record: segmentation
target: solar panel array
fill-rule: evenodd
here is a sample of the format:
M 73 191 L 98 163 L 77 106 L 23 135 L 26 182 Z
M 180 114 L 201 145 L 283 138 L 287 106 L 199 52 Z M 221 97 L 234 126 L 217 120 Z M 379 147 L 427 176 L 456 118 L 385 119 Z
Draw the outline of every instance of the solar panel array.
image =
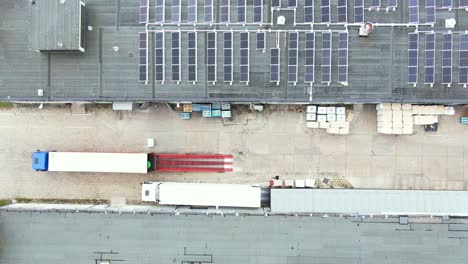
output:
M 418 24 L 419 22 L 419 0 L 409 0 L 408 4 L 409 12 L 409 23 L 414 24 Z
M 254 23 L 262 23 L 263 21 L 263 0 L 254 0 L 253 8 L 254 12 Z
M 341 32 L 343 33 L 339 33 L 339 39 L 338 60 L 338 80 L 340 83 L 347 84 L 348 82 L 348 32 Z
M 216 64 L 217 58 L 217 33 L 215 32 L 207 32 L 207 77 L 208 81 L 212 82 L 216 82 L 217 78 L 217 62 Z
M 354 7 L 354 22 L 357 23 L 363 23 L 364 21 L 364 0 L 355 0 Z
M 148 60 L 147 39 L 147 34 L 146 32 L 143 32 L 139 33 L 139 81 L 143 82 L 147 82 L 148 80 Z
M 305 0 L 304 5 L 304 22 L 307 23 L 313 23 L 314 21 L 314 0 Z
M 279 8 L 281 7 L 281 3 L 280 0 L 272 0 L 271 3 L 271 7 L 274 8 Z
M 188 0 L 188 21 L 186 22 L 192 23 L 196 23 L 197 21 L 197 0 Z
M 164 32 L 156 32 L 155 35 L 155 80 L 158 81 L 164 82 L 165 80 L 165 58 L 164 37 Z
M 230 0 L 220 0 L 220 22 L 222 23 L 226 23 L 230 22 Z
M 452 76 L 453 54 L 453 34 L 451 33 L 444 33 L 442 37 L 442 83 L 445 84 L 451 84 L 452 82 Z
M 321 22 L 324 23 L 330 23 L 330 0 L 321 0 Z
M 288 0 L 288 8 L 296 8 L 297 6 L 297 0 Z
M 241 23 L 245 23 L 246 21 L 246 0 L 238 0 L 237 11 L 238 9 L 238 22 Z
M 322 83 L 330 83 L 331 81 L 331 56 L 332 38 L 332 33 L 330 32 L 325 32 L 322 35 Z
M 171 59 L 172 65 L 172 69 L 171 67 L 172 73 L 172 80 L 177 82 L 181 80 L 181 51 L 180 47 L 181 39 L 181 33 L 179 32 L 172 32 L 172 46 L 171 55 L 172 61 Z
M 148 6 L 148 0 L 140 0 L 140 7 L 139 18 L 139 22 L 140 24 L 144 24 L 148 22 L 148 15 L 149 11 Z
M 459 5 L 460 8 L 468 8 L 468 0 L 460 0 Z
M 338 23 L 346 23 L 347 21 L 347 0 L 338 0 L 338 4 L 337 8 L 338 14 Z
M 308 82 L 313 83 L 314 81 L 315 59 L 315 34 L 314 32 L 310 32 L 305 34 L 305 74 L 304 78 L 305 82 Z
M 297 82 L 298 70 L 298 35 L 300 35 L 296 32 L 290 32 L 288 35 L 289 39 L 288 40 L 288 48 L 289 46 L 288 53 L 288 82 L 292 82 L 295 83 Z
M 225 32 L 224 35 L 224 47 L 223 51 L 224 57 L 224 81 L 227 82 L 232 82 L 233 80 L 233 33 L 231 32 Z
M 165 0 L 156 0 L 155 9 L 155 22 L 158 23 L 164 23 L 165 19 Z
M 387 8 L 396 9 L 398 6 L 398 1 L 396 0 L 387 0 Z
M 213 23 L 213 0 L 204 0 L 204 22 L 207 23 Z
M 408 36 L 408 83 L 411 84 L 416 84 L 418 79 L 418 46 L 419 38 L 418 33 L 409 33 Z
M 424 70 L 425 74 L 424 81 L 425 84 L 433 84 L 435 80 L 435 34 L 433 33 L 426 33 L 425 36 L 425 63 Z
M 280 49 L 278 48 L 271 48 L 270 51 L 271 51 L 270 60 L 270 81 L 273 82 L 279 82 L 280 80 L 280 69 L 279 65 L 280 61 Z
M 198 56 L 197 51 L 197 32 L 187 32 L 188 42 L 188 80 L 192 82 L 196 82 L 197 80 L 197 64 L 198 66 L 197 60 Z
M 171 22 L 177 24 L 181 22 L 181 6 L 180 1 L 182 0 L 172 0 L 172 5 L 171 9 L 172 11 L 172 15 Z
M 435 23 L 436 21 L 436 4 L 435 0 L 426 0 L 426 4 L 425 8 L 426 14 L 426 23 Z
M 460 34 L 459 47 L 459 83 L 462 84 L 468 84 L 468 34 Z
M 453 3 L 452 0 L 442 0 L 442 8 L 451 8 L 453 7 Z
M 371 4 L 370 9 L 379 9 L 381 6 L 381 1 L 379 0 L 371 0 Z
M 247 84 L 250 80 L 250 59 L 249 38 L 249 32 L 241 32 L 240 35 L 240 81 L 243 82 L 247 82 Z
M 265 32 L 261 31 L 263 32 L 257 32 L 256 35 L 256 49 L 259 50 L 264 50 L 265 48 Z

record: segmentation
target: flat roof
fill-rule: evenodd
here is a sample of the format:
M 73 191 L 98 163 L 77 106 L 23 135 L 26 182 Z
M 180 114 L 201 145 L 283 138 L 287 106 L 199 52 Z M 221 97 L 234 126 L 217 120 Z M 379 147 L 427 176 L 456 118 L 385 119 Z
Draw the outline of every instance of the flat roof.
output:
M 366 38 L 359 38 L 358 33 L 359 23 L 355 23 L 355 10 L 354 1 L 347 1 L 347 23 L 338 23 L 338 0 L 330 0 L 331 23 L 321 23 L 323 9 L 316 0 L 313 14 L 316 22 L 312 24 L 304 23 L 304 0 L 297 0 L 297 8 L 272 9 L 269 1 L 262 1 L 263 7 L 253 9 L 252 1 L 247 1 L 246 24 L 238 23 L 238 1 L 232 1 L 228 9 L 232 23 L 220 23 L 221 1 L 213 1 L 214 24 L 204 23 L 204 0 L 197 0 L 197 24 L 187 23 L 188 11 L 187 1 L 181 1 L 181 24 L 172 23 L 172 1 L 165 1 L 165 25 L 151 24 L 155 17 L 154 1 L 149 1 L 149 25 L 139 24 L 140 0 L 114 2 L 91 0 L 87 1 L 86 50 L 85 54 L 37 54 L 27 47 L 29 1 L 4 0 L 0 2 L 0 15 L 3 26 L 0 32 L 2 48 L 0 55 L 0 101 L 178 101 L 207 102 L 219 101 L 242 102 L 359 103 L 393 102 L 462 104 L 468 102 L 468 90 L 458 83 L 459 75 L 459 36 L 468 29 L 468 12 L 456 5 L 452 10 L 441 8 L 437 0 L 436 24 L 426 23 L 426 8 L 421 0 L 418 11 L 420 23 L 410 25 L 408 1 L 398 1 L 399 5 L 395 10 L 387 10 L 384 0 L 382 8 L 369 9 L 368 0 L 363 11 L 366 20 L 376 24 L 375 30 Z M 449 86 L 442 83 L 442 33 L 453 31 L 453 83 Z M 433 85 L 425 84 L 425 33 L 436 32 L 435 81 Z M 417 83 L 408 85 L 408 34 L 417 29 L 419 33 Z M 305 32 L 315 31 L 315 81 L 312 85 L 304 81 L 305 71 Z M 155 38 L 153 32 L 166 31 L 164 39 L 165 61 L 165 83 L 155 81 Z M 349 34 L 348 51 L 348 80 L 345 84 L 338 81 L 339 35 L 346 30 Z M 289 74 L 295 67 L 288 67 L 289 55 L 288 33 L 299 31 L 298 68 L 297 83 L 287 82 Z M 217 31 L 216 66 L 217 82 L 208 81 L 207 46 L 207 31 Z M 249 84 L 240 81 L 240 32 L 250 32 L 249 41 Z M 197 42 L 197 79 L 195 83 L 188 81 L 188 32 L 198 31 Z M 139 33 L 148 31 L 148 82 L 139 82 Z M 180 82 L 172 81 L 172 55 L 171 33 L 181 31 Z M 232 62 L 233 83 L 224 80 L 225 69 L 229 71 L 230 62 L 224 59 L 224 33 L 233 31 Z M 321 70 L 328 70 L 323 48 L 323 34 L 331 31 L 331 82 L 324 82 Z M 279 69 L 281 79 L 279 83 L 270 82 L 270 62 L 271 49 L 276 47 L 281 50 Z M 265 51 L 256 49 L 257 31 L 265 31 Z M 253 22 L 254 10 L 263 10 L 262 24 Z M 456 18 L 456 27 L 449 29 L 444 26 L 447 18 Z M 284 16 L 287 22 L 284 26 L 275 24 L 278 16 Z M 43 97 L 38 97 L 38 88 L 43 90 Z M 289 1 L 280 1 L 285 5 Z
M 94 263 L 100 256 L 99 252 L 104 252 L 103 259 L 124 260 L 116 263 L 213 263 L 234 264 L 245 263 L 268 264 L 274 263 L 287 264 L 321 263 L 328 264 L 355 263 L 421 263 L 432 264 L 447 263 L 460 264 L 465 263 L 468 257 L 466 233 L 468 224 L 459 220 L 446 220 L 435 223 L 409 221 L 411 225 L 399 225 L 397 219 L 388 219 L 376 218 L 372 219 L 270 216 L 194 215 L 128 214 L 105 214 L 101 212 L 80 214 L 72 213 L 26 213 L 0 212 L 2 243 L 1 263 L 29 264 L 36 263 L 58 264 L 67 263 L 73 264 Z M 113 254 L 104 254 L 112 250 Z
M 261 205 L 261 188 L 248 185 L 232 184 L 191 183 L 166 182 L 145 184 L 142 185 L 143 199 L 145 202 L 145 190 L 147 190 L 153 195 L 157 195 L 157 197 L 149 197 L 159 199 L 159 204 L 166 205 L 179 205 L 202 206 L 237 207 L 242 207 L 259 208 Z M 159 185 L 159 192 L 154 193 L 154 191 Z
M 73 172 L 100 172 L 105 173 L 109 172 L 120 173 L 147 173 L 148 171 L 147 166 L 148 154 L 140 153 L 108 153 L 62 152 L 49 152 L 49 164 L 48 171 Z
M 271 189 L 271 211 L 275 213 L 332 213 L 376 215 L 439 215 L 468 216 L 468 210 L 465 205 L 468 203 L 468 191 L 444 191 L 422 190 L 378 190 L 356 189 Z

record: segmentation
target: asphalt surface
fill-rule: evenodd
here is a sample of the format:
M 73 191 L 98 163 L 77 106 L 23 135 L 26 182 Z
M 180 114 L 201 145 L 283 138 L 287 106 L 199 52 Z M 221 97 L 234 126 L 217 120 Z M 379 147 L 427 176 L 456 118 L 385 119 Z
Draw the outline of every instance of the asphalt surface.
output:
M 71 264 L 93 263 L 100 255 L 92 252 L 114 252 L 118 254 L 104 254 L 104 258 L 125 260 L 121 263 L 147 264 L 152 263 L 190 263 L 194 262 L 207 263 L 327 263 L 452 263 L 465 263 L 468 256 L 468 241 L 466 237 L 467 224 L 422 224 L 400 225 L 396 223 L 377 223 L 385 219 L 376 220 L 371 223 L 363 223 L 359 219 L 271 216 L 227 216 L 113 215 L 89 214 L 28 213 L 0 212 L 0 264 L 35 264 L 39 263 L 56 264 L 66 263 Z

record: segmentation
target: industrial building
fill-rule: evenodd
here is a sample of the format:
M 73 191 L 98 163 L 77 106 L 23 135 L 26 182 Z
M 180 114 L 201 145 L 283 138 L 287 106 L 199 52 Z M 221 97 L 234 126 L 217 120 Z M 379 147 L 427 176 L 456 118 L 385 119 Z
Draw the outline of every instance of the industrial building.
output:
M 422 1 L 306 0 L 274 1 L 258 0 L 200 0 L 182 1 L 160 0 L 155 1 L 141 0 L 98 1 L 56 0 L 26 1 L 6 0 L 0 2 L 0 101 L 88 101 L 107 102 L 112 101 L 205 102 L 336 103 L 363 103 L 392 102 L 462 104 L 468 101 L 467 82 L 468 68 L 468 16 L 466 0 L 437 1 L 433 0 Z

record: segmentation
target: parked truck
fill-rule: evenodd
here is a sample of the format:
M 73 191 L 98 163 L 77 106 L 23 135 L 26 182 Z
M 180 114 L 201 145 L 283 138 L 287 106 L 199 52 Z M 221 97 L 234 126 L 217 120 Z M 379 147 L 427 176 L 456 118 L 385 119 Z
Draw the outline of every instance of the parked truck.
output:
M 109 153 L 87 152 L 65 152 L 43 151 L 35 151 L 32 156 L 32 168 L 37 171 L 74 172 L 124 173 L 148 173 L 153 171 L 160 172 L 227 172 L 233 170 L 233 159 L 232 155 L 209 154 L 166 154 L 144 153 Z
M 192 183 L 176 182 L 144 182 L 142 185 L 142 201 L 147 202 L 156 202 L 162 205 L 183 205 L 201 207 L 207 207 L 211 206 L 218 207 L 236 207 L 257 208 L 261 207 L 262 197 L 262 189 L 258 186 L 235 184 Z

